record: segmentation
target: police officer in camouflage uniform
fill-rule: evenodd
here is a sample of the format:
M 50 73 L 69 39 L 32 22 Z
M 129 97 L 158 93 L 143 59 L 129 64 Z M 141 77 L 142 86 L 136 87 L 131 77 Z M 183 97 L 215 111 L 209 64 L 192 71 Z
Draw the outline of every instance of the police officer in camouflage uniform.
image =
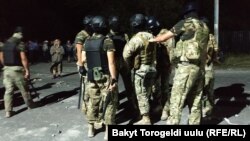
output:
M 163 105 L 164 107 L 162 113 L 161 120 L 166 120 L 169 115 L 170 107 L 169 108 L 170 100 L 169 83 L 169 79 L 171 72 L 171 66 L 173 55 L 173 50 L 175 46 L 175 42 L 174 38 L 171 38 L 167 40 L 158 44 L 157 49 L 157 67 L 156 65 L 157 71 L 157 77 L 156 81 L 154 85 L 154 92 L 153 96 L 155 103 L 157 103 L 156 111 L 161 110 Z M 169 30 L 165 29 L 162 29 L 159 21 L 153 16 L 149 16 L 147 19 L 147 28 L 151 34 L 152 33 L 155 36 L 164 34 Z
M 207 47 L 207 55 L 205 69 L 205 83 L 203 93 L 203 108 L 202 110 L 203 116 L 210 116 L 213 110 L 214 104 L 214 96 L 213 92 L 214 82 L 214 63 L 215 61 L 216 63 L 219 50 L 219 48 L 215 38 L 213 34 L 211 32 L 209 35 L 209 39 Z M 201 19 L 204 23 L 208 25 L 209 22 L 207 18 L 203 17 Z
M 34 107 L 35 106 L 33 102 L 29 92 L 28 93 L 27 80 L 28 80 L 30 76 L 29 65 L 25 51 L 25 46 L 23 42 L 21 40 L 23 36 L 22 33 L 22 28 L 17 26 L 16 30 L 12 36 L 6 41 L 4 45 L 0 46 L 0 60 L 3 65 L 4 65 L 3 72 L 3 83 L 5 87 L 4 101 L 5 111 L 6 112 L 5 117 L 9 118 L 10 117 L 12 116 L 13 110 L 13 96 L 15 87 L 17 87 L 20 91 L 24 100 L 25 104 L 27 105 L 29 109 Z
M 137 97 L 140 114 L 142 117 L 142 119 L 134 124 L 141 125 L 143 124 L 150 125 L 151 123 L 149 112 L 150 108 L 149 102 L 149 99 L 151 95 L 152 86 L 155 80 L 156 76 L 156 43 L 149 43 L 148 40 L 153 38 L 153 37 L 152 33 L 146 32 L 146 20 L 144 15 L 142 14 L 136 14 L 130 18 L 130 24 L 135 33 L 136 33 L 130 40 L 126 45 L 124 49 L 123 56 L 128 67 L 131 68 L 135 69 L 134 84 L 135 88 L 135 92 Z M 138 62 L 138 65 L 134 64 L 137 67 L 133 67 L 133 63 L 134 62 Z M 135 58 L 139 60 L 135 61 Z
M 181 35 L 180 39 L 176 46 L 175 53 L 175 57 L 179 59 L 174 77 L 172 91 L 170 101 L 170 115 L 168 119 L 167 124 L 173 124 L 175 125 L 180 123 L 181 116 L 183 107 L 186 99 L 190 110 L 190 113 L 188 123 L 191 125 L 195 125 L 200 124 L 201 118 L 201 102 L 202 92 L 204 84 L 204 73 L 208 38 L 209 36 L 209 30 L 207 26 L 203 22 L 198 19 L 197 11 L 197 7 L 196 3 L 189 2 L 184 8 L 184 20 L 179 21 L 170 31 L 149 41 L 154 42 L 161 42 L 166 40 L 174 36 Z
M 106 130 L 104 138 L 106 141 L 108 136 L 107 132 L 108 125 L 115 124 L 115 118 L 116 110 L 118 105 L 117 78 L 117 71 L 115 61 L 115 48 L 112 40 L 106 36 L 105 37 L 105 32 L 108 26 L 105 18 L 101 16 L 95 16 L 92 20 L 91 24 L 94 32 L 92 36 L 85 40 L 82 56 L 83 54 L 83 62 L 87 62 L 87 76 L 88 80 L 86 88 L 86 94 L 88 94 L 90 99 L 89 100 L 87 114 L 87 118 L 89 125 L 88 136 L 93 138 L 94 134 L 94 123 L 100 121 L 98 120 L 103 120 L 103 122 L 106 126 Z M 107 101 L 108 97 L 110 98 L 110 101 Z
M 77 51 L 77 63 L 76 63 L 78 67 L 79 70 L 79 67 L 83 66 L 82 59 L 82 54 L 81 56 L 82 51 L 83 45 L 86 39 L 92 35 L 92 29 L 90 24 L 93 17 L 94 16 L 88 15 L 84 17 L 83 21 L 84 29 L 82 30 L 76 35 L 74 43 Z
M 91 21 L 93 17 L 94 16 L 88 15 L 83 18 L 83 23 L 84 29 L 82 30 L 76 35 L 74 43 L 75 45 L 76 52 L 77 62 L 76 61 L 77 68 L 80 74 L 85 72 L 81 71 L 84 70 L 83 68 L 82 55 L 82 50 L 84 47 L 83 45 L 86 39 L 92 35 Z M 81 107 L 82 112 L 86 114 L 87 110 L 87 103 L 88 95 L 84 94 L 83 100 L 82 103 L 82 109 Z M 82 86 L 80 87 L 84 87 L 84 83 L 86 82 L 86 79 L 80 79 L 83 80 L 80 85 Z M 81 75 L 80 77 L 82 77 Z
M 121 31 L 120 22 L 120 20 L 118 16 L 111 16 L 109 19 L 109 25 L 110 31 L 108 35 L 113 41 L 115 48 L 115 55 L 117 67 L 117 72 L 119 72 L 123 80 L 126 91 L 125 91 L 129 102 L 130 104 L 130 108 L 132 108 L 135 110 L 137 110 L 136 98 L 134 92 L 131 79 L 131 71 L 126 67 L 125 62 L 122 55 L 123 54 L 123 50 L 125 46 L 129 39 L 127 34 Z

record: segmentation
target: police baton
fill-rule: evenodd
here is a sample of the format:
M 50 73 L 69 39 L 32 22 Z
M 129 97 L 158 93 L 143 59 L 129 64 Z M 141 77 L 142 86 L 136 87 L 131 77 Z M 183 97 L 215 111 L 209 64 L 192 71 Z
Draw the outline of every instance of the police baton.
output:
M 83 81 L 83 77 L 84 76 L 80 75 L 80 89 L 78 101 L 78 109 L 80 109 L 80 107 L 82 99 L 83 87 L 84 87 L 83 84 L 84 86 Z
M 80 78 L 81 76 L 80 81 L 80 90 L 78 102 L 78 108 L 79 110 L 82 103 L 85 104 L 82 106 L 84 106 L 82 110 L 83 110 L 85 114 L 87 110 L 86 100 L 85 102 L 85 96 L 84 98 L 85 94 L 85 76 L 82 76 L 81 74 Z

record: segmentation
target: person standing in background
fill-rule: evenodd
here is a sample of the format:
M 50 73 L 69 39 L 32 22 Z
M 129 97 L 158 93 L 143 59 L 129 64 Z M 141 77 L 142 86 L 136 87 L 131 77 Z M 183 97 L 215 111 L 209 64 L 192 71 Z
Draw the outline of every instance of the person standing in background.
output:
M 70 63 L 72 59 L 73 55 L 73 47 L 69 39 L 66 44 L 66 48 L 65 46 L 67 53 L 66 52 L 67 56 L 67 62 Z
M 42 48 L 43 54 L 43 58 L 44 60 L 42 61 L 47 62 L 49 61 L 49 49 L 48 40 L 45 40 L 43 43 Z
M 56 77 L 61 77 L 61 75 L 63 67 L 63 55 L 65 54 L 64 50 L 65 49 L 61 46 L 60 41 L 61 40 L 57 39 L 54 41 L 54 45 L 50 48 L 50 53 L 51 57 L 52 65 L 50 69 L 50 71 L 51 71 L 53 75 L 53 79 L 58 78 Z

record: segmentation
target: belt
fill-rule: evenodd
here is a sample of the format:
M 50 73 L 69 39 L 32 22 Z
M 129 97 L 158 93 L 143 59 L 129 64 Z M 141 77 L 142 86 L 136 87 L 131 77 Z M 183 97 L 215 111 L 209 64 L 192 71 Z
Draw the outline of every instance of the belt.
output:
M 199 63 L 195 62 L 183 61 L 178 62 L 183 65 L 197 65 L 198 67 Z

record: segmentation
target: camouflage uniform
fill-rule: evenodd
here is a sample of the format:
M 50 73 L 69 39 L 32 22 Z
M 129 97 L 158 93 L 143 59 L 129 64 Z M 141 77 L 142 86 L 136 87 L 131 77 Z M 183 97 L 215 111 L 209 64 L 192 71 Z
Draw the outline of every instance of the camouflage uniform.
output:
M 11 112 L 13 109 L 13 96 L 15 88 L 16 86 L 20 91 L 21 93 L 25 103 L 28 107 L 31 107 L 33 103 L 32 99 L 29 92 L 28 91 L 27 82 L 24 77 L 24 70 L 23 66 L 12 66 L 4 65 L 3 72 L 3 84 L 5 88 L 4 100 L 5 110 L 7 112 Z M 16 46 L 18 53 L 19 56 L 20 52 L 25 52 L 25 46 L 23 42 L 16 41 L 19 40 L 13 37 L 12 37 L 6 42 L 19 42 Z M 3 45 L 1 46 L 0 47 L 0 51 L 4 53 L 3 51 L 5 46 Z M 3 62 L 5 62 L 4 59 Z
M 76 35 L 74 43 L 75 45 L 78 44 L 83 45 L 85 41 L 89 36 L 90 38 L 90 35 L 86 32 L 88 31 L 82 30 Z M 77 66 L 77 70 L 79 70 L 79 66 Z
M 115 116 L 118 104 L 118 94 L 117 90 L 113 91 L 111 97 L 111 101 L 108 105 L 106 110 L 104 119 L 101 119 L 103 114 L 103 106 L 105 98 L 109 92 L 108 88 L 110 83 L 110 75 L 108 74 L 104 74 L 102 80 L 98 81 L 88 81 L 86 85 L 86 93 L 89 97 L 87 112 L 87 119 L 89 123 L 94 123 L 103 120 L 105 125 L 110 125 L 115 124 Z M 115 51 L 115 49 L 112 41 L 110 38 L 106 38 L 103 43 L 103 48 L 105 52 L 114 51 Z M 94 33 L 89 39 L 97 39 L 101 38 L 102 35 Z M 84 47 L 82 51 L 85 51 Z
M 75 39 L 74 44 L 78 44 L 83 45 L 86 39 L 90 36 L 85 30 L 82 30 L 76 35 Z
M 74 43 L 74 45 L 78 44 L 83 45 L 85 41 L 89 36 L 90 38 L 90 35 L 86 32 L 88 31 L 82 30 L 76 35 Z M 79 70 L 79 66 L 77 66 L 77 70 Z
M 169 89 L 169 79 L 171 72 L 171 61 L 173 54 L 173 50 L 175 45 L 175 41 L 174 38 L 171 38 L 164 42 L 161 42 L 157 48 L 157 67 L 156 65 L 157 71 L 157 78 L 156 82 L 154 86 L 154 94 L 153 96 L 156 103 L 160 104 L 160 106 L 161 106 L 165 105 L 163 111 L 167 113 L 169 116 L 169 96 L 170 98 Z M 160 35 L 165 33 L 169 30 L 165 29 L 162 29 L 159 34 Z
M 149 116 L 150 105 L 149 104 L 149 98 L 151 94 L 152 86 L 156 76 L 156 44 L 154 43 L 149 43 L 148 40 L 154 37 L 153 36 L 153 35 L 147 32 L 138 32 L 138 33 L 134 35 L 131 39 L 126 45 L 124 49 L 123 56 L 125 60 L 125 61 L 132 69 L 132 61 L 133 63 L 135 58 L 132 57 L 139 55 L 139 66 L 138 68 L 134 68 L 135 70 L 134 82 L 135 92 L 137 97 L 139 109 L 142 116 Z
M 204 117 L 206 115 L 210 115 L 213 109 L 214 103 L 213 86 L 214 88 L 214 70 L 213 63 L 217 56 L 218 52 L 219 49 L 214 36 L 213 34 L 209 34 L 209 39 L 207 47 L 207 57 L 205 69 L 205 83 L 203 93 L 203 107 L 204 105 L 203 113 Z
M 83 45 L 86 39 L 90 36 L 87 32 L 88 31 L 82 30 L 76 35 L 74 43 L 74 45 L 78 44 Z M 87 109 L 86 105 L 87 103 L 88 102 L 84 103 L 84 101 L 82 102 L 82 106 L 81 109 L 83 113 L 86 113 Z M 86 102 L 88 99 L 88 95 L 84 94 L 83 100 L 85 100 Z M 86 77 L 84 77 L 82 83 L 86 83 Z M 77 69 L 79 72 L 79 67 L 77 64 Z M 80 87 L 83 87 L 84 84 L 80 84 L 83 85 Z M 79 75 L 81 77 L 82 77 L 80 73 Z M 75 45 L 74 48 L 76 48 Z M 76 53 L 75 51 L 74 53 Z
M 186 99 L 190 110 L 189 120 L 188 123 L 193 125 L 194 124 L 200 124 L 201 116 L 201 102 L 202 92 L 204 84 L 204 72 L 206 56 L 206 50 L 208 39 L 208 34 L 209 30 L 205 24 L 196 18 L 190 17 L 182 20 L 175 25 L 170 31 L 176 35 L 182 34 L 176 46 L 175 52 L 175 56 L 179 59 L 175 73 L 170 101 L 170 116 L 167 122 L 169 124 L 179 124 L 180 122 L 183 107 Z

